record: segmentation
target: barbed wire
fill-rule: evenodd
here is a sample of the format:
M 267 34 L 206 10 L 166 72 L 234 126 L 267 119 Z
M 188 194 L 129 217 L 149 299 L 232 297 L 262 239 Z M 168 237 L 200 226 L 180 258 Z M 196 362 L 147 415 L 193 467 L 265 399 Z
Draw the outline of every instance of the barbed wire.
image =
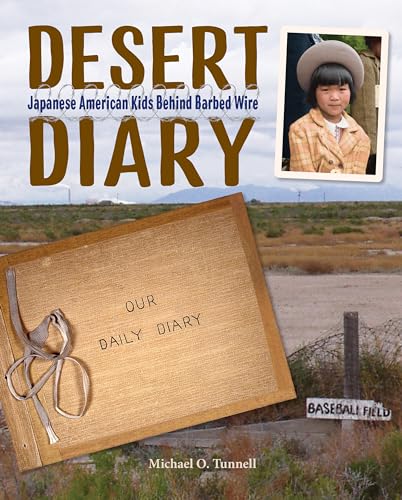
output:
M 71 121 L 78 121 L 84 119 L 91 119 L 95 121 L 103 121 L 110 119 L 117 121 L 126 121 L 134 118 L 139 121 L 149 121 L 155 119 L 162 121 L 171 121 L 179 119 L 186 121 L 197 121 L 204 119 L 211 121 L 216 121 L 227 119 L 234 122 L 246 119 L 259 120 L 257 116 L 253 115 L 251 107 L 241 110 L 242 114 L 231 115 L 230 111 L 239 111 L 236 104 L 232 107 L 237 98 L 245 100 L 251 99 L 258 103 L 260 92 L 257 85 L 250 85 L 239 91 L 234 84 L 229 83 L 215 94 L 213 87 L 209 84 L 205 84 L 193 93 L 187 84 L 182 84 L 173 89 L 169 89 L 163 84 L 155 85 L 147 94 L 143 85 L 135 85 L 128 90 L 124 90 L 114 83 L 106 88 L 101 95 L 95 84 L 88 84 L 79 92 L 70 84 L 63 85 L 58 91 L 56 97 L 51 97 L 55 90 L 47 84 L 43 84 L 35 90 L 33 98 L 36 103 L 40 103 L 37 116 L 29 117 L 31 121 L 39 119 L 51 122 L 63 119 Z M 78 115 L 68 115 L 69 108 L 60 109 L 60 113 L 50 116 L 42 112 L 48 111 L 47 104 L 49 100 L 54 102 L 69 101 L 77 101 L 86 103 L 80 106 L 82 113 Z M 211 109 L 193 109 L 192 104 L 199 99 L 207 100 L 221 103 L 225 100 L 231 104 L 227 107 L 220 107 L 218 114 L 212 114 L 217 110 Z M 179 103 L 178 110 L 172 104 L 174 114 L 166 115 L 163 111 L 152 105 L 158 91 L 162 93 L 161 100 L 170 99 L 170 103 Z M 101 110 L 107 113 L 103 116 L 94 116 L 89 113 L 94 110 L 89 106 L 88 102 L 101 103 Z M 144 110 L 133 105 L 135 97 L 139 98 L 139 102 L 144 101 L 149 105 L 144 109 L 150 113 L 145 115 Z M 110 108 L 110 100 L 114 102 L 125 103 L 123 108 Z M 39 97 L 37 93 L 47 91 L 47 97 Z M 192 105 L 188 108 L 182 106 L 185 100 Z M 184 114 L 187 110 L 196 111 L 194 115 Z M 89 91 L 94 91 L 94 96 L 86 97 Z M 117 92 L 117 96 L 110 95 L 114 88 Z M 115 115 L 116 111 L 127 111 L 120 115 Z M 208 96 L 201 95 L 208 91 Z M 65 96 L 67 89 L 70 93 Z M 136 91 L 140 94 L 133 95 Z M 184 92 L 184 97 L 180 95 Z
M 382 324 L 373 327 L 369 326 L 360 317 L 359 322 L 359 376 L 360 392 L 362 399 L 368 399 L 382 402 L 387 407 L 392 409 L 394 422 L 399 422 L 402 415 L 401 399 L 402 381 L 402 318 L 390 319 Z M 344 394 L 344 323 L 340 321 L 319 338 L 302 347 L 290 355 L 288 359 L 299 400 L 304 400 L 309 397 L 342 398 Z M 305 408 L 296 402 L 295 405 L 290 404 L 287 410 L 289 418 L 305 415 Z
M 382 324 L 372 327 L 367 325 L 365 321 L 359 318 L 359 344 L 360 350 L 367 352 L 376 352 L 381 351 L 387 358 L 402 361 L 402 318 L 391 319 Z M 343 321 L 339 322 L 317 339 L 303 346 L 291 354 L 288 358 L 290 362 L 295 361 L 301 357 L 309 358 L 317 360 L 323 360 L 324 358 L 343 359 L 344 339 L 344 332 Z

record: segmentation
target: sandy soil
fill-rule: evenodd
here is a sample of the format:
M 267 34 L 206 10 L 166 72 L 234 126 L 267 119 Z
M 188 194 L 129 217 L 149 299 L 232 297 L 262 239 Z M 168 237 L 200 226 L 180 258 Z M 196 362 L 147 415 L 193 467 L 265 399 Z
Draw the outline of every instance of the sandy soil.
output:
M 390 319 L 402 317 L 402 275 L 394 274 L 344 274 L 322 275 L 286 275 L 266 272 L 266 278 L 287 355 L 291 353 L 301 345 L 317 338 L 336 325 L 342 325 L 344 311 L 358 311 L 360 319 L 370 326 L 376 326 Z

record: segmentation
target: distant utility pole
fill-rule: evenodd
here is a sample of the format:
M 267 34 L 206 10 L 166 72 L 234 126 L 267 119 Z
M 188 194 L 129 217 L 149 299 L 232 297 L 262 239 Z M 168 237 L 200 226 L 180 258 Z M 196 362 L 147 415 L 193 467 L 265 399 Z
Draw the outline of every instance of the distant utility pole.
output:
M 299 189 L 297 192 L 298 204 L 300 202 L 301 196 L 301 192 Z
M 326 198 L 326 194 L 324 190 L 323 195 L 323 201 L 325 204 Z

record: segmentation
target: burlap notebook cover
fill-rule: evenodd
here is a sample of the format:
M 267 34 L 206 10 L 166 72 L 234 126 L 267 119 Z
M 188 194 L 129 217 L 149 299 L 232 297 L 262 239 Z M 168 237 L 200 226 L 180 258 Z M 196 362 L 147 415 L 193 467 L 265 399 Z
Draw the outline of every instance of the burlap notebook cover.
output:
M 80 455 L 294 398 L 295 394 L 242 196 L 237 194 L 6 256 L 0 259 L 0 395 L 21 470 L 26 470 Z

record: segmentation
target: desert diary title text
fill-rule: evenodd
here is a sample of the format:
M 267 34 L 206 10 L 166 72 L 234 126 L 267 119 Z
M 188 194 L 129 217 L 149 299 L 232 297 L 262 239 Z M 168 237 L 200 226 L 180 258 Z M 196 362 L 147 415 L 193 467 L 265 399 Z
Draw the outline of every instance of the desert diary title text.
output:
M 179 43 L 186 30 L 181 26 L 156 26 L 151 29 L 151 63 L 145 64 L 136 50 L 145 44 L 143 32 L 135 26 L 120 26 L 109 35 L 105 34 L 102 26 L 74 26 L 67 35 L 54 26 L 29 26 L 29 86 L 36 91 L 30 96 L 27 107 L 30 112 L 29 125 L 31 151 L 30 164 L 30 181 L 33 186 L 55 185 L 63 180 L 69 166 L 69 133 L 67 123 L 78 128 L 80 182 L 82 186 L 94 185 L 96 144 L 94 131 L 105 119 L 118 117 L 119 123 L 104 185 L 116 186 L 123 174 L 132 173 L 141 187 L 149 187 L 151 183 L 138 122 L 142 120 L 158 124 L 160 138 L 160 181 L 163 186 L 175 185 L 175 169 L 181 169 L 189 184 L 195 187 L 204 185 L 199 166 L 190 159 L 200 145 L 199 119 L 207 119 L 222 152 L 225 185 L 238 186 L 240 153 L 254 125 L 259 93 L 257 77 L 258 37 L 268 33 L 268 26 L 235 26 L 231 32 L 215 26 L 197 26 L 191 28 L 192 56 L 191 83 L 167 78 L 167 73 L 182 63 L 179 56 L 166 48 L 167 42 L 173 40 Z M 88 69 L 101 62 L 99 54 L 92 48 L 94 41 L 98 44 L 108 43 L 121 61 L 121 65 L 110 65 L 103 81 L 92 81 Z M 242 46 L 242 92 L 231 83 L 238 75 L 231 75 L 222 69 L 234 40 Z M 52 141 L 53 155 L 52 165 L 45 161 L 45 134 Z M 237 115 L 232 121 L 236 128 L 235 133 L 229 134 L 223 118 L 230 120 L 230 111 L 235 111 Z M 175 139 L 178 134 L 184 137 L 184 145 L 178 147 Z M 152 82 L 148 93 L 143 86 L 147 77 Z M 106 112 L 102 119 L 94 119 L 93 112 Z M 71 92 L 67 98 L 63 93 L 67 89 Z M 110 89 L 118 92 L 117 96 L 109 93 Z M 129 150 L 131 159 L 124 161 Z M 149 113 L 138 117 L 138 111 Z M 62 77 L 68 73 L 68 81 Z

